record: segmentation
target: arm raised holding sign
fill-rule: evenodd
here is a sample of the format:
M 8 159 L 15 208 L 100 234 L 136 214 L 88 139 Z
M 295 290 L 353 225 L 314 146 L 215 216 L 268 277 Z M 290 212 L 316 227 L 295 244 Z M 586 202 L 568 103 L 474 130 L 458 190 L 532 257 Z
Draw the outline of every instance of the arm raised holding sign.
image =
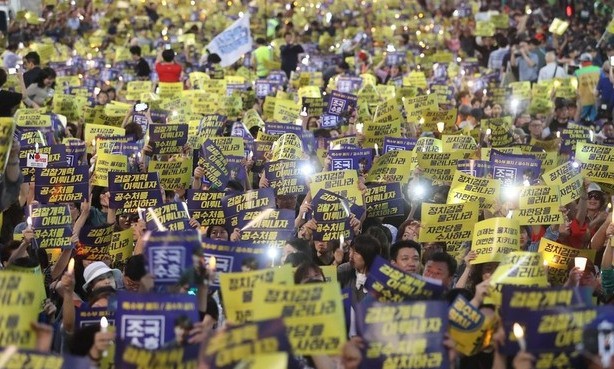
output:
M 9 207 L 18 197 L 20 192 L 20 187 L 23 181 L 23 177 L 20 169 L 19 156 L 20 146 L 18 141 L 13 140 L 9 156 L 4 175 L 0 184 L 0 210 L 2 211 Z

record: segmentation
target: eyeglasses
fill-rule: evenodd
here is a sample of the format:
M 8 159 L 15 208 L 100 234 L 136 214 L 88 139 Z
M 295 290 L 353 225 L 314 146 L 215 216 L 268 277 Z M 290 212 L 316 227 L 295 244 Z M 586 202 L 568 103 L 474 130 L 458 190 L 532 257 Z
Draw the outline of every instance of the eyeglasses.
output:
M 593 192 L 588 194 L 588 199 L 595 199 L 599 200 L 603 199 L 603 195 L 602 194 L 597 192 Z

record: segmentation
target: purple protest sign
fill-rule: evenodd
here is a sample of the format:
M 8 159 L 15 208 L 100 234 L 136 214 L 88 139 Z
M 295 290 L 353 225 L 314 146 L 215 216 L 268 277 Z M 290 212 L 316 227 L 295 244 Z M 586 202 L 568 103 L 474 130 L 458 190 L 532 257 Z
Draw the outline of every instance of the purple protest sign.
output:
M 276 205 L 274 189 L 270 188 L 263 188 L 261 189 L 248 191 L 244 193 L 225 196 L 222 200 L 222 206 L 226 220 L 226 224 L 229 229 L 233 229 L 240 226 L 239 221 L 241 217 L 241 213 L 245 211 L 259 211 L 267 209 L 275 209 Z
M 384 137 L 383 146 L 383 152 L 384 154 L 391 151 L 400 150 L 412 151 L 415 146 L 416 146 L 417 140 L 416 138 L 402 138 L 388 137 Z
M 357 96 L 354 95 L 333 90 L 330 95 L 327 107 L 326 112 L 331 115 L 344 116 L 349 116 L 356 107 L 357 103 Z
M 281 160 L 273 162 L 267 162 L 264 167 L 264 173 L 270 188 L 274 189 L 277 196 L 284 195 L 304 194 L 307 190 L 307 179 L 306 175 L 310 165 L 309 161 Z
M 342 149 L 340 150 L 329 150 L 328 154 L 331 158 L 331 166 L 328 170 L 343 170 L 350 169 L 357 170 L 359 174 L 364 175 L 368 172 L 372 164 L 372 153 L 371 149 Z
M 527 180 L 531 185 L 539 178 L 541 170 L 541 161 L 530 155 L 525 155 L 503 154 L 493 149 L 491 152 L 490 160 L 492 167 L 492 177 L 495 179 L 500 179 L 502 182 L 502 186 L 522 185 Z
M 445 288 L 441 285 L 431 283 L 420 276 L 404 272 L 394 266 L 378 255 L 370 267 L 365 286 L 376 299 L 381 302 L 395 302 L 408 301 L 422 299 L 436 299 L 443 295 Z
M 186 199 L 189 213 L 202 225 L 208 226 L 213 225 L 219 225 L 224 226 L 226 222 L 222 208 L 221 199 L 226 195 L 224 192 L 212 191 L 188 190 Z
M 261 269 L 270 266 L 271 262 L 268 252 L 270 248 L 268 245 L 258 245 L 251 242 L 240 241 L 234 242 L 210 239 L 203 235 L 201 241 L 201 245 L 206 257 L 207 263 L 212 255 L 216 258 L 216 275 L 220 273 L 237 272 L 242 272 L 244 267 L 253 270 Z M 211 283 L 210 287 L 219 288 L 219 278 L 217 278 Z
M 448 323 L 448 307 L 445 301 L 419 301 L 408 303 L 379 303 L 368 299 L 356 306 L 358 330 L 366 343 L 363 353 L 363 359 L 360 365 L 361 369 L 403 368 L 410 367 L 417 369 L 445 369 L 449 367 L 449 360 L 448 351 L 444 344 Z
M 188 210 L 187 204 L 182 202 L 170 202 L 157 207 L 150 207 L 142 211 L 146 223 L 147 229 L 155 231 L 161 230 L 180 231 L 191 230 L 192 228 L 189 223 L 190 217 Z
M 486 178 L 492 175 L 492 164 L 490 161 L 469 159 L 462 159 L 457 161 L 457 169 L 462 172 L 469 175 L 480 178 Z
M 89 169 L 86 165 L 76 167 L 61 167 L 35 168 L 35 199 L 41 203 L 58 203 L 81 202 L 88 199 L 89 185 Z
M 111 172 L 109 175 L 109 190 L 110 194 L 109 203 L 109 207 L 113 209 L 131 209 L 155 207 L 163 203 L 158 173 L 157 172 L 136 174 L 117 172 Z
M 193 258 L 194 252 L 200 249 L 200 234 L 195 230 L 186 230 L 182 231 L 172 231 L 152 232 L 145 243 L 145 256 L 149 273 L 153 275 L 155 284 L 159 286 L 166 286 L 178 284 L 182 277 L 194 272 Z
M 153 154 L 174 154 L 181 153 L 187 142 L 189 126 L 186 124 L 151 124 L 149 127 L 149 145 L 151 146 Z
M 117 328 L 116 337 L 115 363 L 117 367 L 122 367 L 121 365 L 124 361 L 124 352 L 130 346 L 151 351 L 156 350 L 175 348 L 185 348 L 189 346 L 187 342 L 190 330 L 199 321 L 198 306 L 196 296 L 185 294 L 175 294 L 141 293 L 137 294 L 125 291 L 118 291 L 117 295 L 118 303 L 115 319 Z
M 32 204 L 27 207 L 26 216 L 30 218 L 34 232 L 34 239 L 39 248 L 68 248 L 72 247 L 71 236 L 72 238 L 72 219 L 68 205 L 39 205 L 41 204 L 32 205 Z
M 400 183 L 377 184 L 369 185 L 364 196 L 365 205 L 368 217 L 377 217 L 400 216 L 404 215 L 404 209 L 405 203 Z

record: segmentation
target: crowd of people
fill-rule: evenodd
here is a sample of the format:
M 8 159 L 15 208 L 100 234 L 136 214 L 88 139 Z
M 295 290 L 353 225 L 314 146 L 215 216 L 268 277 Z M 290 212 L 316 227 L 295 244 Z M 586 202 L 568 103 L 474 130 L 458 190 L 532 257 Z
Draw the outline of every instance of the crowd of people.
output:
M 1 35 L 0 88 L 1 227 L 0 236 L 0 368 L 19 367 L 19 352 L 59 357 L 70 367 L 184 367 L 221 368 L 252 367 L 299 368 L 614 368 L 614 269 L 611 264 L 614 232 L 614 39 L 610 43 L 612 13 L 607 4 L 578 1 L 403 1 L 227 1 L 101 1 L 44 2 L 41 12 L 22 11 L 12 15 L 7 32 Z M 317 291 L 319 285 L 334 286 L 322 299 L 322 308 L 298 313 L 303 301 L 289 291 Z M 178 347 L 186 348 L 175 361 L 157 361 L 131 349 L 170 352 Z M 563 342 L 545 327 L 549 317 L 574 336 Z M 32 291 L 29 308 L 15 309 L 18 291 Z M 573 300 L 545 301 L 552 291 L 573 291 Z M 278 291 L 294 302 L 273 316 Z M 328 348 L 314 348 L 323 331 L 338 340 Z M 281 366 L 273 366 L 265 354 L 284 352 Z M 278 332 L 268 318 L 283 318 L 287 331 Z M 528 290 L 535 305 L 510 298 Z M 232 54 L 243 40 L 252 45 L 248 53 Z M 308 349 L 299 343 L 298 336 L 315 338 Z M 267 335 L 276 335 L 278 348 L 265 345 Z M 343 319 L 328 319 L 331 305 Z M 372 331 L 392 316 L 383 333 Z M 425 328 L 435 317 L 443 325 Z M 243 290 L 242 300 L 235 300 L 234 290 Z M 239 26 L 247 18 L 249 30 Z

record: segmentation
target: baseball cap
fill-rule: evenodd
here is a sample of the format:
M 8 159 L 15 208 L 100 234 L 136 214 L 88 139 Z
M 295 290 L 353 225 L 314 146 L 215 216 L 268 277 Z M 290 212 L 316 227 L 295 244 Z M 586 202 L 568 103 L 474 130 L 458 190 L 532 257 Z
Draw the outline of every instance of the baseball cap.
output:
M 588 53 L 582 53 L 579 60 L 582 62 L 587 62 L 592 61 L 592 56 Z
M 598 191 L 596 192 L 603 192 L 600 186 L 595 183 L 590 183 L 587 189 L 587 193 Z

